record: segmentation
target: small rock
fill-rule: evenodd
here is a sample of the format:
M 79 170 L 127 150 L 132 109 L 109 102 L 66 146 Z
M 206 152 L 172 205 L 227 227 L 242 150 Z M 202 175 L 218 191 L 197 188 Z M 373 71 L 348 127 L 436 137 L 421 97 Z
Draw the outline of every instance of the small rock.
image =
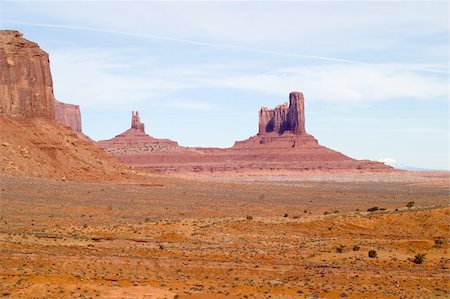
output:
M 64 182 L 67 180 L 65 176 L 60 179 Z
M 11 145 L 7 142 L 4 142 L 3 141 L 2 146 L 5 146 L 6 147 Z

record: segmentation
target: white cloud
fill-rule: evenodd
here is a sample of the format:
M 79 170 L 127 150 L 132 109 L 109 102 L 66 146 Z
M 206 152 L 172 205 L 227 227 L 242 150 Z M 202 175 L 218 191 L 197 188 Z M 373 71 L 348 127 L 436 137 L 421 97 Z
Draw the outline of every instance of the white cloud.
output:
M 263 74 L 237 76 L 210 81 L 210 84 L 215 84 L 232 88 L 255 90 L 276 95 L 284 95 L 288 92 L 294 90 L 303 91 L 306 97 L 311 100 L 338 102 L 368 102 L 390 100 L 397 98 L 404 98 L 425 100 L 448 97 L 447 81 L 441 76 L 427 76 L 417 72 L 396 70 L 403 67 L 396 65 L 351 65 L 336 64 L 332 65 L 320 65 L 281 69 Z M 406 70 L 412 66 L 404 66 Z
M 175 82 L 166 80 L 163 78 L 142 76 L 126 70 L 133 66 L 126 63 L 119 63 L 121 56 L 113 51 L 107 51 L 96 49 L 87 49 L 52 53 L 51 60 L 52 75 L 54 83 L 55 96 L 62 101 L 76 103 L 86 107 L 106 104 L 111 105 L 137 102 L 151 99 L 158 96 L 163 92 L 165 93 L 189 86 L 179 80 L 175 86 Z
M 393 167 L 399 169 L 405 168 L 405 166 L 403 164 L 396 160 L 397 159 L 386 157 L 388 158 L 379 159 L 378 162 L 381 162 L 385 164 Z
M 347 102 L 363 103 L 403 98 L 424 100 L 445 99 L 448 95 L 446 76 L 426 74 L 409 70 L 423 66 L 395 64 L 367 65 L 327 64 L 291 67 L 256 73 L 253 69 L 250 74 L 247 66 L 243 67 L 237 64 L 216 64 L 172 66 L 166 69 L 156 57 L 139 58 L 125 49 L 117 50 L 85 49 L 51 53 L 51 63 L 56 97 L 63 101 L 77 103 L 86 107 L 106 104 L 110 105 L 145 101 L 163 107 L 209 111 L 216 109 L 211 102 L 206 103 L 184 98 L 170 99 L 172 93 L 188 89 L 226 88 L 247 90 L 285 97 L 291 90 L 303 91 L 308 101 Z
M 389 48 L 397 45 L 405 38 L 424 34 L 445 33 L 447 26 L 446 3 L 406 2 L 348 2 L 344 3 L 316 2 L 265 2 L 251 3 L 239 2 L 235 3 L 213 2 L 147 2 L 143 1 L 129 2 L 68 2 L 67 3 L 49 2 L 50 7 L 41 2 L 35 4 L 27 2 L 22 4 L 4 3 L 5 16 L 15 16 L 23 20 L 31 15 L 35 21 L 42 21 L 58 23 L 62 22 L 67 25 L 82 24 L 87 27 L 92 26 L 104 29 L 126 31 L 142 34 L 162 35 L 213 42 L 235 43 L 242 46 L 266 45 L 271 50 L 287 47 L 307 50 L 308 54 L 315 54 L 308 50 L 315 49 L 323 53 L 329 49 L 334 52 L 346 49 L 356 50 Z

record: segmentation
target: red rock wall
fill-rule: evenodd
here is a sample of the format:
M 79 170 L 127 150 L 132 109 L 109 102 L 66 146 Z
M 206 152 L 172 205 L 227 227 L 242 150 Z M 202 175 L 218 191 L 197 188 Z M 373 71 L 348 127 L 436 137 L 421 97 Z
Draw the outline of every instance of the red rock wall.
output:
M 259 113 L 259 134 L 262 135 L 275 132 L 281 135 L 282 134 L 287 131 L 299 135 L 306 134 L 305 126 L 304 105 L 304 101 L 303 94 L 298 92 L 292 92 L 290 95 L 289 107 L 287 103 L 278 106 L 274 109 L 262 108 Z
M 72 130 L 78 133 L 82 133 L 82 126 L 80 109 L 78 105 L 67 104 L 55 100 L 55 117 L 57 121 L 72 128 Z
M 42 117 L 50 119 L 54 119 L 54 98 L 52 80 L 49 63 L 49 57 L 47 53 L 40 49 L 38 45 L 23 38 L 21 33 L 16 31 L 4 30 L 0 30 L 0 114 L 17 118 L 23 118 Z

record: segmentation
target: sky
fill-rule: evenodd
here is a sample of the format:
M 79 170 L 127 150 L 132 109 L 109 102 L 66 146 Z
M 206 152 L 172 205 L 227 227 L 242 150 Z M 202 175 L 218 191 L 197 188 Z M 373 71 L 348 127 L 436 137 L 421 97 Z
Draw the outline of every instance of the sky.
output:
M 405 166 L 427 169 L 450 170 L 449 147 L 449 5 L 447 1 L 400 2 L 386 1 L 363 2 L 319 1 L 276 2 L 238 1 L 221 2 L 79 1 L 0 1 L 0 28 L 20 30 L 27 39 L 38 43 L 49 54 L 56 98 L 61 101 L 80 105 L 84 132 L 95 140 L 108 139 L 130 128 L 131 110 L 138 110 L 149 134 L 159 138 L 169 138 L 184 146 L 228 147 L 257 133 L 259 109 L 264 106 L 271 108 L 287 101 L 290 91 L 304 92 L 306 112 L 306 129 L 324 145 L 354 158 L 381 161 L 400 167 Z

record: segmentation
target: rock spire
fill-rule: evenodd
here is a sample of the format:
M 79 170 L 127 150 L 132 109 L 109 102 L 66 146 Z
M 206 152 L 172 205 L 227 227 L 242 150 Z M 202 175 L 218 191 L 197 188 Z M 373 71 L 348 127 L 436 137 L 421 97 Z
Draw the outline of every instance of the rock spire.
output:
M 144 123 L 141 123 L 139 113 L 138 111 L 132 111 L 132 119 L 131 128 L 141 131 L 144 133 L 145 133 L 145 127 Z
M 262 108 L 259 113 L 259 135 L 263 135 L 271 133 L 275 133 L 281 135 L 286 132 L 290 132 L 297 135 L 302 135 L 306 134 L 305 126 L 304 103 L 304 98 L 302 93 L 298 92 L 291 92 L 289 98 L 289 106 L 287 103 L 280 105 L 273 109 L 269 109 L 265 107 Z

